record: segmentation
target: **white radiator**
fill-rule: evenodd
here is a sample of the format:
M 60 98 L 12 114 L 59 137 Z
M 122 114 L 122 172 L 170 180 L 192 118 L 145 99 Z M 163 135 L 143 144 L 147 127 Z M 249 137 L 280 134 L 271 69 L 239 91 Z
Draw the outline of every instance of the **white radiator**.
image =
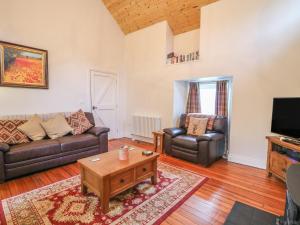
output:
M 151 116 L 137 115 L 133 115 L 133 122 L 132 131 L 132 135 L 136 137 L 148 138 L 152 138 L 153 137 L 152 133 L 153 131 L 157 131 L 161 129 L 161 118 L 156 116 Z

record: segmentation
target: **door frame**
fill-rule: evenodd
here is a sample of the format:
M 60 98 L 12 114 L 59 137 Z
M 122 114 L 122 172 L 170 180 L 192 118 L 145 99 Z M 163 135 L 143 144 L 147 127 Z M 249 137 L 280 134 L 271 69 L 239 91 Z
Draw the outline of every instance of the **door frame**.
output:
M 118 73 L 101 70 L 94 69 L 90 69 L 89 74 L 89 81 L 90 79 L 89 86 L 89 91 L 90 97 L 89 95 L 90 101 L 90 112 L 94 114 L 93 111 L 93 102 L 92 97 L 93 99 L 92 86 L 92 81 L 94 74 L 99 73 L 104 77 L 113 77 L 115 78 L 117 83 L 116 86 L 116 99 L 117 97 L 116 104 L 116 136 L 113 138 L 120 138 L 120 110 L 119 112 L 120 99 L 119 92 L 120 94 L 119 87 L 119 77 Z

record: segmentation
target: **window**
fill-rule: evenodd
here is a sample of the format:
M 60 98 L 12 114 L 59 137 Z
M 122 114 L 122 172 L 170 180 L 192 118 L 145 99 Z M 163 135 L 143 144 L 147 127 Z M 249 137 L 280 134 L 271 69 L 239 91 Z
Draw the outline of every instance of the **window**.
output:
M 214 115 L 215 113 L 215 107 L 216 89 L 216 83 L 200 83 L 200 97 L 201 109 L 201 113 L 205 114 Z

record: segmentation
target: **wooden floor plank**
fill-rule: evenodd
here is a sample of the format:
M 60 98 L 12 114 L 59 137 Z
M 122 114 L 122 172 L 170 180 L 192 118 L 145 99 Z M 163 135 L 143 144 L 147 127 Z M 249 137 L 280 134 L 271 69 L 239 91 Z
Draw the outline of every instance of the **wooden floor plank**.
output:
M 278 215 L 283 215 L 285 204 L 285 184 L 276 178 L 269 178 L 264 170 L 220 160 L 213 164 L 211 167 L 207 168 L 165 155 L 161 155 L 158 159 L 162 162 L 190 170 L 210 179 L 204 184 L 180 207 L 167 218 L 162 224 L 165 225 L 183 225 L 191 224 L 218 225 L 223 224 L 235 201 L 239 201 Z M 0 185 L 0 198 L 2 199 L 17 195 L 79 174 L 79 166 L 76 162 L 67 165 L 15 179 L 6 182 Z M 136 146 L 152 150 L 154 145 L 141 142 L 134 142 L 130 139 L 122 138 L 109 141 L 109 150 L 116 149 L 124 145 L 129 145 Z

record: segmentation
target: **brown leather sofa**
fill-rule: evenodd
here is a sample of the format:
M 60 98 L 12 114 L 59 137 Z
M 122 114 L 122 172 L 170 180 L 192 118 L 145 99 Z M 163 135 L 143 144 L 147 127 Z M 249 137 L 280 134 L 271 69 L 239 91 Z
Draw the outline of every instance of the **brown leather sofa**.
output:
M 198 163 L 206 167 L 210 165 L 215 161 L 223 156 L 225 149 L 225 141 L 226 123 L 226 118 L 218 116 L 215 120 L 214 125 L 212 131 L 207 131 L 204 135 L 200 136 L 193 136 L 187 135 L 187 129 L 185 126 L 186 114 L 181 115 L 179 128 L 170 128 L 164 129 L 164 149 L 166 154 L 186 160 L 191 162 Z
M 0 181 L 1 183 L 8 179 L 14 178 L 23 175 L 43 170 L 73 162 L 81 158 L 103 153 L 108 151 L 108 136 L 109 128 L 101 127 L 93 127 L 83 134 L 79 135 L 69 135 L 53 140 L 49 139 L 45 139 L 38 141 L 34 141 L 29 143 L 10 146 L 0 142 Z M 92 113 L 85 113 L 90 122 L 95 125 L 94 119 Z

